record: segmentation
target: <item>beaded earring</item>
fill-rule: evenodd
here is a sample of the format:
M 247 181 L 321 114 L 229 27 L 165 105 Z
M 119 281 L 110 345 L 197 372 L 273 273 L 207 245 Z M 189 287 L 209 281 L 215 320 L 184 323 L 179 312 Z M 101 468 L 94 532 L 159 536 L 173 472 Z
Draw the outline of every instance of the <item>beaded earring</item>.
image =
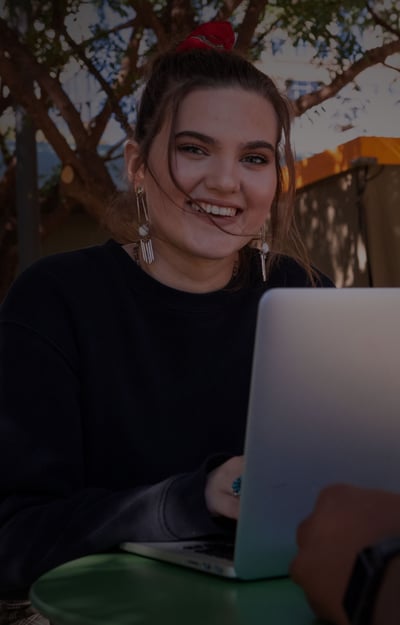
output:
M 139 226 L 138 231 L 140 239 L 140 247 L 143 260 L 147 264 L 152 264 L 155 260 L 152 242 L 150 236 L 150 229 L 149 218 L 144 196 L 144 187 L 138 186 L 135 191 L 137 207 L 137 214 Z
M 265 223 L 261 229 L 260 237 L 261 243 L 259 250 L 262 276 L 263 282 L 266 282 L 266 256 L 269 251 L 269 247 L 265 239 L 266 232 L 265 231 Z

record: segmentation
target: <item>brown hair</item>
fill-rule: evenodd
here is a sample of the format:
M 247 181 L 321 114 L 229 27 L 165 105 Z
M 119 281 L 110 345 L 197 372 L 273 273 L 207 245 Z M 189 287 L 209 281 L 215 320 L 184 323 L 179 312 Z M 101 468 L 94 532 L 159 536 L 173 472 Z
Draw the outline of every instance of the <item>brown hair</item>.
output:
M 133 137 L 138 144 L 139 152 L 139 163 L 147 167 L 149 154 L 152 143 L 169 114 L 172 120 L 169 144 L 169 152 L 171 156 L 173 143 L 173 129 L 179 106 L 185 96 L 196 89 L 207 89 L 229 87 L 237 87 L 259 94 L 271 103 L 276 113 L 278 129 L 276 168 L 277 172 L 277 187 L 269 218 L 268 231 L 268 241 L 271 249 L 267 265 L 268 269 L 281 253 L 290 253 L 306 270 L 313 283 L 312 272 L 305 248 L 298 235 L 293 216 L 295 187 L 294 159 L 290 141 L 290 130 L 291 118 L 288 104 L 271 79 L 238 53 L 211 49 L 190 49 L 183 52 L 167 52 L 156 58 L 151 67 L 150 75 L 142 96 Z M 119 199 L 112 205 L 107 226 L 119 239 L 125 242 L 137 240 L 136 205 L 131 193 Z M 286 166 L 286 174 L 284 182 L 282 164 Z M 248 255 L 244 248 L 242 255 L 242 262 Z M 169 168 L 172 179 L 176 183 L 169 161 Z

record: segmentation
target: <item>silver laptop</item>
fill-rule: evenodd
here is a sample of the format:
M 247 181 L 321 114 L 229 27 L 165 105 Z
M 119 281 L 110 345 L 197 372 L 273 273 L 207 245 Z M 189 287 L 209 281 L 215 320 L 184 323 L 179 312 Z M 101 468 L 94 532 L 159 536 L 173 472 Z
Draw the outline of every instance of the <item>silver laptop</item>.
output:
M 245 470 L 242 480 L 240 517 L 233 547 L 213 542 L 122 543 L 121 548 L 130 552 L 187 566 L 206 572 L 242 579 L 255 579 L 287 575 L 290 563 L 296 552 L 296 527 L 311 512 L 318 492 L 328 484 L 342 482 L 368 487 L 400 491 L 400 288 L 357 289 L 276 289 L 267 292 L 260 301 L 256 334 L 245 446 Z M 220 549 L 233 551 L 231 556 L 222 550 L 222 557 L 212 554 Z

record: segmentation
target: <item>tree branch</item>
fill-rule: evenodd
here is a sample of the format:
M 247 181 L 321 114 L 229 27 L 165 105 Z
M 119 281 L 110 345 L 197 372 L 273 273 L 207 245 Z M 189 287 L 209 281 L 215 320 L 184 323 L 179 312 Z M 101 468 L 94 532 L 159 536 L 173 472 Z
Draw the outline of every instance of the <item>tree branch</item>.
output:
M 269 0 L 255 0 L 249 3 L 242 23 L 238 29 L 238 35 L 236 45 L 236 49 L 245 52 L 250 48 L 252 38 L 261 16 L 269 2 Z
M 153 8 L 152 3 L 147 0 L 130 0 L 129 4 L 135 11 L 140 20 L 141 25 L 145 28 L 152 29 L 156 35 L 159 47 L 165 48 L 168 44 L 167 34 L 163 25 L 163 24 L 156 14 Z
M 229 18 L 237 8 L 241 3 L 242 5 L 243 0 L 224 0 L 223 5 L 219 10 L 214 19 L 223 21 L 229 19 Z
M 142 27 L 136 29 L 136 23 L 141 23 L 137 15 L 133 24 L 132 32 L 120 69 L 117 79 L 113 87 L 114 98 L 119 102 L 122 97 L 132 92 L 132 83 L 142 70 L 137 67 L 138 63 L 140 42 L 142 37 Z M 98 143 L 104 131 L 110 117 L 113 111 L 112 100 L 108 98 L 102 109 L 90 123 L 91 132 L 94 141 Z M 126 123 L 124 130 L 128 135 L 132 132 L 129 124 L 126 119 Z
M 169 33 L 170 37 L 169 45 L 171 45 L 171 39 L 173 43 L 179 35 L 188 33 L 195 28 L 195 12 L 193 7 L 193 3 L 189 0 L 169 0 L 166 5 L 162 13 L 162 21 L 165 26 L 165 30 Z
M 127 21 L 106 29 L 99 29 L 94 36 L 89 37 L 83 40 L 79 43 L 75 42 L 76 50 L 85 50 L 93 43 L 102 39 L 107 38 L 110 34 L 117 33 L 122 30 L 132 27 L 135 22 L 136 18 L 132 18 Z
M 397 67 L 390 64 L 386 62 L 381 63 L 386 67 L 393 70 L 397 72 L 400 72 L 400 67 Z
M 36 127 L 41 129 L 52 147 L 64 165 L 69 167 L 72 173 L 72 177 L 66 193 L 86 205 L 88 211 L 97 216 L 102 215 L 104 208 L 104 202 L 114 191 L 114 186 L 100 156 L 92 151 L 89 158 L 84 157 L 88 155 L 84 151 L 80 159 L 78 154 L 72 149 L 49 116 L 47 110 L 36 96 L 32 85 L 29 81 L 21 82 L 11 61 L 0 54 L 0 72 L 7 82 L 17 101 L 25 108 Z
M 96 79 L 108 98 L 106 110 L 114 113 L 115 117 L 123 130 L 127 133 L 129 133 L 130 128 L 127 120 L 119 104 L 119 100 L 114 90 L 103 77 L 92 62 L 86 55 L 82 49 L 79 49 L 75 42 L 69 34 L 64 24 L 62 24 L 61 32 L 72 50 L 79 59 L 85 64 L 89 71 Z M 93 131 L 91 135 L 92 143 L 96 147 L 104 129 L 103 127 L 102 131 L 100 135 L 98 127 L 90 125 L 90 130 Z M 103 123 L 104 127 L 110 117 L 108 113 L 107 120 L 103 119 Z
M 15 34 L 7 25 L 4 20 L 0 19 L 0 72 L 16 101 L 23 106 L 32 119 L 37 128 L 41 129 L 64 165 L 70 165 L 72 176 L 69 186 L 71 197 L 84 198 L 87 204 L 95 213 L 100 210 L 101 203 L 114 192 L 115 186 L 100 156 L 91 147 L 88 134 L 78 113 L 58 82 L 48 74 L 46 68 L 38 63 L 18 40 Z M 62 115 L 72 134 L 76 144 L 76 150 L 72 149 L 49 116 L 46 103 L 37 97 L 33 85 L 35 80 Z
M 293 111 L 295 116 L 299 116 L 307 110 L 320 103 L 336 95 L 342 88 L 348 84 L 359 74 L 366 69 L 379 63 L 383 63 L 387 57 L 400 51 L 400 39 L 372 49 L 367 51 L 364 56 L 349 67 L 336 77 L 329 85 L 325 85 L 320 89 L 312 93 L 308 94 L 302 96 L 292 103 Z
M 13 160 L 14 156 L 14 155 L 9 149 L 6 140 L 6 136 L 2 133 L 4 132 L 0 132 L 0 152 L 2 156 L 3 161 L 6 166 Z
M 379 25 L 386 30 L 397 37 L 400 37 L 400 31 L 394 28 L 379 16 L 370 5 L 368 1 L 366 1 L 366 5 L 367 9 L 371 16 L 374 20 L 377 25 Z
M 102 110 L 91 123 L 91 129 L 92 135 L 99 139 L 111 114 L 116 109 L 112 102 L 132 92 L 132 84 L 134 80 L 139 78 L 143 71 L 138 65 L 139 53 L 139 48 L 142 33 L 144 28 L 149 28 L 153 30 L 157 38 L 157 45 L 158 49 L 169 46 L 172 31 L 179 32 L 185 28 L 189 29 L 193 24 L 194 12 L 190 0 L 173 0 L 166 5 L 164 9 L 162 19 L 157 15 L 151 3 L 146 0 L 131 0 L 130 5 L 137 13 L 132 23 L 132 34 L 123 60 L 118 78 L 112 90 L 113 97 L 111 98 L 109 92 L 110 88 L 107 84 L 108 91 L 103 87 L 109 97 Z M 123 128 L 126 133 L 130 132 L 130 127 L 127 122 Z
M 6 109 L 12 106 L 13 102 L 11 94 L 6 95 L 8 96 L 1 96 L 0 99 L 0 115 L 2 115 Z
M 258 47 L 262 44 L 264 39 L 272 32 L 279 23 L 281 18 L 279 17 L 273 22 L 271 24 L 268 29 L 266 29 L 262 34 L 258 35 L 253 45 L 254 47 Z
M 2 51 L 5 59 L 10 58 L 15 71 L 22 75 L 26 75 L 31 81 L 36 81 L 39 85 L 47 94 L 49 98 L 59 110 L 67 124 L 78 146 L 86 147 L 88 139 L 88 134 L 77 111 L 57 80 L 51 77 L 44 67 L 38 63 L 21 43 L 13 30 L 9 28 L 4 19 L 0 18 L 0 51 Z M 10 76 L 8 76 L 6 83 L 9 85 Z
M 80 163 L 75 153 L 71 148 L 48 115 L 48 113 L 43 104 L 37 99 L 32 85 L 29 81 L 25 84 L 20 78 L 14 64 L 4 54 L 0 54 L 0 72 L 7 83 L 16 101 L 26 109 L 32 119 L 36 127 L 41 129 L 59 157 L 64 162 L 70 162 L 75 168 L 80 169 Z

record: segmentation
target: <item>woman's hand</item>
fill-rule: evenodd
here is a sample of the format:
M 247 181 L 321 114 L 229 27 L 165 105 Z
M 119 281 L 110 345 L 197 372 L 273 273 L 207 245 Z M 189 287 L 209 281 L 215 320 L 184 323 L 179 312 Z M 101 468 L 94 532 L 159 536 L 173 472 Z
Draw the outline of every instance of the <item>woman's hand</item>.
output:
M 205 498 L 207 507 L 211 515 L 216 516 L 222 516 L 237 520 L 239 516 L 240 500 L 240 496 L 234 496 L 232 489 L 232 484 L 234 480 L 242 475 L 244 468 L 244 456 L 235 456 L 230 459 L 209 473 L 205 489 Z
M 349 625 L 342 604 L 345 592 L 357 554 L 364 548 L 381 540 L 395 536 L 400 536 L 400 495 L 386 491 L 364 489 L 346 485 L 334 485 L 324 489 L 319 495 L 313 513 L 299 525 L 297 536 L 298 553 L 291 567 L 291 575 L 295 582 L 302 586 L 312 607 L 317 615 L 337 625 Z

